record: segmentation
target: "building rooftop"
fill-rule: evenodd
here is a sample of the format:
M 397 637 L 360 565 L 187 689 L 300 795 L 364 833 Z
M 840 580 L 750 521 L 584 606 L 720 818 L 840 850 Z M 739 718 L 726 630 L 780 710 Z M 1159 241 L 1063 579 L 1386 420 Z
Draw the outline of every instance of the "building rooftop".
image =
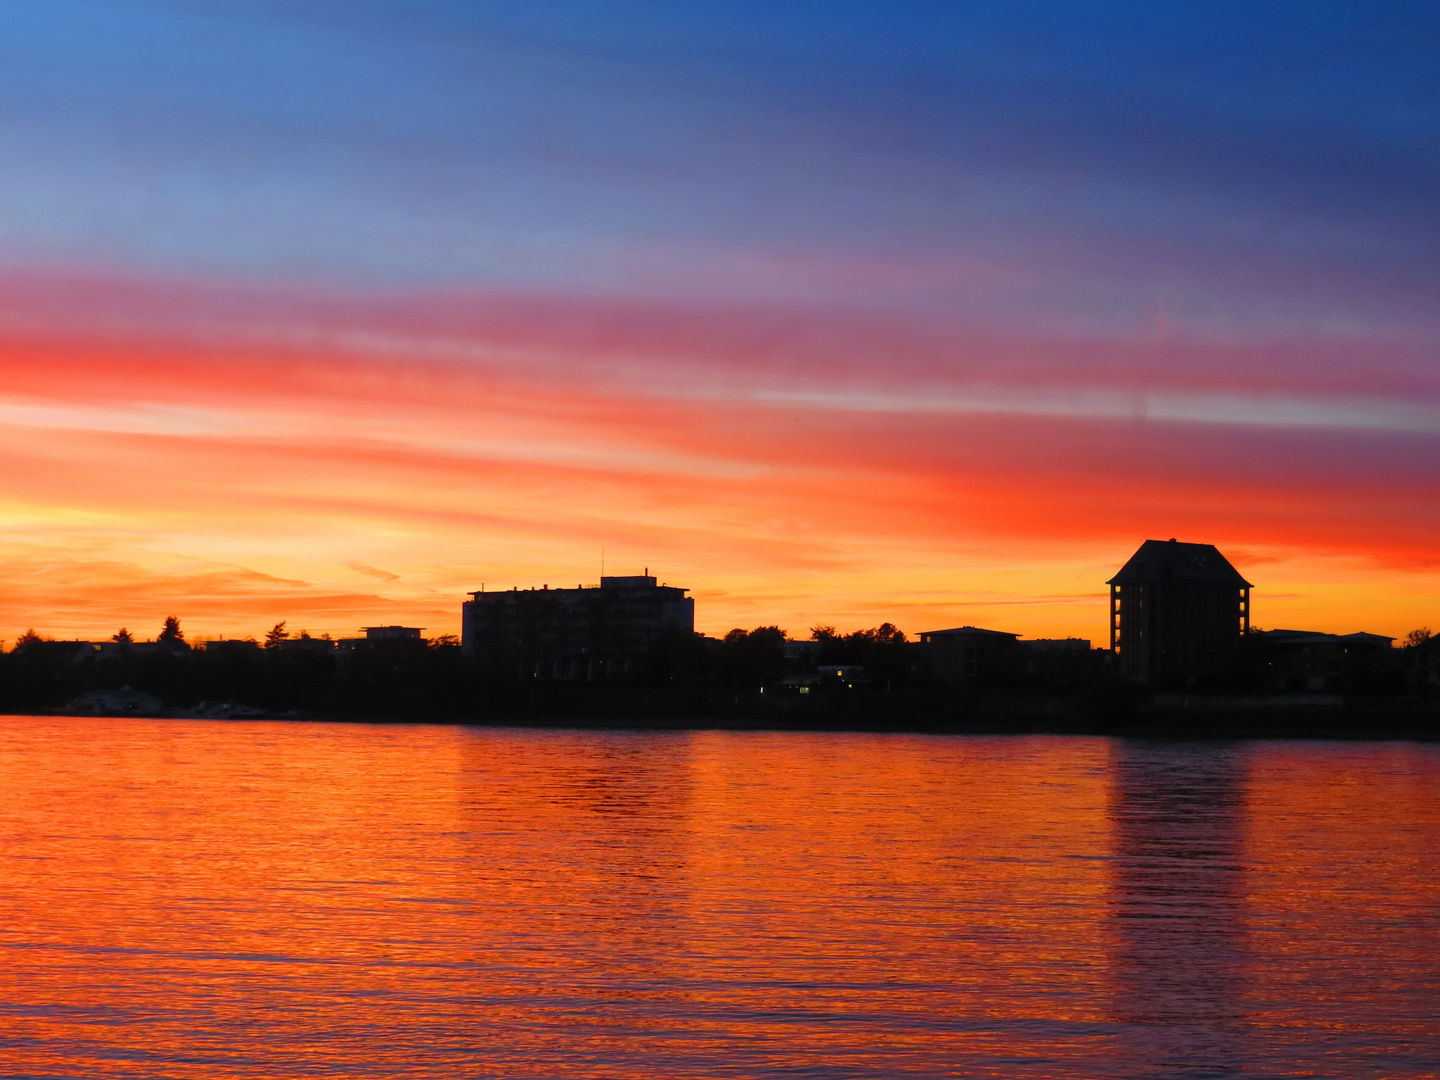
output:
M 652 592 L 660 599 L 674 599 L 676 594 L 685 594 L 689 589 L 660 583 L 657 577 L 649 574 L 646 567 L 646 573 L 639 575 L 613 576 L 603 575 L 598 586 L 579 584 L 573 588 L 558 587 L 552 590 L 548 584 L 522 589 L 517 586 L 508 590 L 490 591 L 472 591 L 467 594 L 477 601 L 494 603 L 498 601 L 494 598 L 525 593 L 552 593 L 565 600 L 573 599 L 576 593 L 593 594 L 597 588 L 613 594 L 616 590 Z
M 1280 644 L 1350 643 L 1357 645 L 1383 645 L 1388 648 L 1395 639 L 1391 637 L 1363 632 L 1341 635 L 1324 632 L 1278 629 L 1252 632 L 1259 637 Z
M 622 576 L 601 576 L 601 589 L 626 588 L 657 588 L 657 578 L 647 573 L 642 575 Z
M 987 635 L 1003 637 L 1013 639 L 1018 638 L 1019 634 L 991 630 L 969 626 L 934 631 L 922 632 L 922 637 L 929 637 L 949 635 Z
M 1226 586 L 1238 588 L 1252 587 L 1212 544 L 1184 543 L 1171 539 L 1167 541 L 1146 540 L 1132 557 L 1107 584 L 1114 585 L 1174 583 Z

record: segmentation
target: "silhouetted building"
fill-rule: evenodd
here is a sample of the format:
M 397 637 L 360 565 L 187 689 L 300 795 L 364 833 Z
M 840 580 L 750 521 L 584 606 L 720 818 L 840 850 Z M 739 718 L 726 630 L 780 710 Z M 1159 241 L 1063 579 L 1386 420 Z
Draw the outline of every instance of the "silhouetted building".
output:
M 1403 650 L 1407 678 L 1411 691 L 1428 697 L 1440 694 L 1440 637 L 1432 637 L 1427 640 L 1410 646 Z
M 821 642 L 813 640 L 788 640 L 783 643 L 782 650 L 786 667 L 800 669 L 813 669 L 819 660 L 821 652 Z
M 218 653 L 249 654 L 258 652 L 260 648 L 259 643 L 253 639 L 211 639 L 198 643 L 205 652 Z
M 34 656 L 42 656 L 52 662 L 67 662 L 73 664 L 81 664 L 98 657 L 102 654 L 104 643 L 79 640 L 43 640 L 17 644 L 15 651 L 23 651 Z
M 1088 653 L 1092 647 L 1089 639 L 1071 638 L 1062 639 L 1034 639 L 1022 641 L 1018 643 L 1023 649 L 1032 654 L 1073 653 Z
M 1394 661 L 1393 638 L 1363 632 L 1343 635 L 1318 632 L 1278 629 L 1254 632 L 1250 639 L 1257 648 L 1267 689 L 1284 691 L 1341 692 L 1377 689 L 1389 673 L 1385 667 Z
M 1134 682 L 1157 687 L 1189 684 L 1223 674 L 1234 661 L 1241 636 L 1249 630 L 1250 585 L 1213 545 L 1147 540 L 1111 580 L 1111 648 L 1122 676 Z
M 84 641 L 45 642 L 41 644 L 48 650 L 69 654 L 71 663 L 82 664 L 93 661 L 147 660 L 159 657 L 174 657 L 188 655 L 192 648 L 184 641 L 118 642 L 112 641 Z
M 1105 649 L 1092 649 L 1089 639 L 1073 638 L 1021 640 L 1017 643 L 1024 656 L 1024 672 L 1031 685 L 1039 685 L 1054 689 L 1074 689 L 1088 684 L 1103 676 L 1110 665 L 1110 653 Z
M 462 608 L 462 649 L 486 671 L 500 677 L 554 681 L 600 682 L 630 679 L 642 675 L 660 636 L 667 632 L 694 633 L 694 603 L 683 588 L 658 585 L 655 577 L 647 575 L 602 577 L 599 587 L 516 589 L 506 592 L 474 592 Z
M 335 641 L 327 637 L 319 638 L 303 634 L 301 636 L 284 639 L 276 643 L 275 648 L 284 653 L 327 655 L 333 652 L 338 645 Z
M 415 641 L 423 640 L 423 628 L 419 628 L 392 625 L 388 626 L 363 627 L 367 641 L 390 641 L 394 640 Z
M 781 685 L 792 687 L 811 687 L 821 682 L 822 676 L 818 667 L 822 652 L 822 642 L 815 640 L 785 640 L 782 646 L 782 654 L 784 673 L 781 679 Z M 724 645 L 720 643 L 722 650 Z
M 944 681 L 969 680 L 1011 671 L 1019 667 L 1022 654 L 1017 634 L 966 626 L 951 629 L 921 633 L 920 639 L 924 670 L 932 678 Z

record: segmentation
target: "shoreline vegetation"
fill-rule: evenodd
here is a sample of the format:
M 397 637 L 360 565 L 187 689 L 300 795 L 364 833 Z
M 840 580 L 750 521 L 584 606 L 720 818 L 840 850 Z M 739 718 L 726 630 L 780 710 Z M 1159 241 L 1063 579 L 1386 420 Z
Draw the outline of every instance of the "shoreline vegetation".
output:
M 1261 635 L 1245 641 L 1232 670 L 1205 685 L 1143 688 L 1119 678 L 1106 649 L 1072 648 L 1033 654 L 1024 667 L 993 667 L 977 678 L 942 678 L 926 666 L 926 650 L 888 625 L 843 636 L 819 627 L 808 643 L 794 643 L 776 626 L 733 631 L 722 640 L 677 632 L 657 640 L 640 677 L 611 682 L 554 681 L 486 670 L 449 637 L 338 641 L 283 634 L 282 623 L 263 644 L 249 639 L 188 643 L 173 618 L 156 641 L 140 642 L 124 631 L 108 642 L 51 641 L 30 633 L 0 655 L 0 713 L 22 715 L 450 723 L 471 725 L 689 730 L 812 730 L 972 734 L 1039 733 L 1194 738 L 1440 739 L 1440 692 L 1434 684 L 1436 642 L 1426 634 L 1404 648 L 1361 652 L 1328 663 L 1325 688 L 1307 688 L 1276 678 L 1278 658 Z

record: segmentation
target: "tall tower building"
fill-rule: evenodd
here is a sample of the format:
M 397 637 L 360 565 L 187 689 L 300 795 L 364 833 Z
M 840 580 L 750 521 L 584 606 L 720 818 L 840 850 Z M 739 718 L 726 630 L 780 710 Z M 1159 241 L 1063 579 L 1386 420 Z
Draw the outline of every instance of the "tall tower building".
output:
M 1213 545 L 1148 539 L 1108 583 L 1111 588 L 1111 649 L 1123 678 L 1155 688 L 1181 688 L 1222 673 L 1233 660 L 1242 635 L 1248 631 L 1251 586 Z

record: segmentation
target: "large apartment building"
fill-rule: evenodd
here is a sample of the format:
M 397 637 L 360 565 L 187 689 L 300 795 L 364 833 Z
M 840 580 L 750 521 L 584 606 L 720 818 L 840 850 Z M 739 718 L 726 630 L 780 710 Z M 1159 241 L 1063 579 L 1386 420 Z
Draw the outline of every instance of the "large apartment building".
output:
M 660 584 L 647 571 L 644 575 L 602 577 L 598 587 L 512 589 L 504 592 L 474 592 L 462 608 L 462 648 L 486 673 L 502 678 L 587 682 L 624 681 L 642 675 L 657 640 L 667 631 L 694 632 L 694 602 L 685 589 Z
M 1111 588 L 1111 645 L 1122 677 L 1150 687 L 1182 687 L 1222 674 L 1234 660 L 1238 644 L 1249 627 L 1250 585 L 1213 545 L 1172 541 L 1147 540 L 1108 583 Z

